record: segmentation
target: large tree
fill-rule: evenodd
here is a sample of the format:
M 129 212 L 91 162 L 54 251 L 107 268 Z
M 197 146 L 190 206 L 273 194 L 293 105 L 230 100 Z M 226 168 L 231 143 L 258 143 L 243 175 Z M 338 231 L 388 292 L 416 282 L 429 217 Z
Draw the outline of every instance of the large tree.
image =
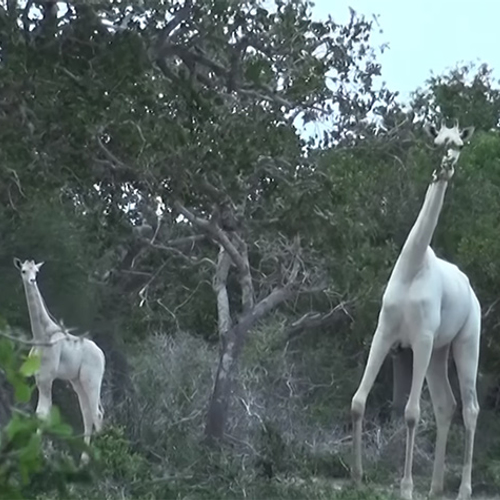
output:
M 301 138 L 297 126 L 317 118 L 329 117 L 329 130 L 322 138 L 324 144 L 347 142 L 366 128 L 365 116 L 394 97 L 385 90 L 375 91 L 371 84 L 380 71 L 369 43 L 371 24 L 354 14 L 346 25 L 312 20 L 308 1 L 278 2 L 270 8 L 258 1 L 215 0 L 207 2 L 66 2 L 7 2 L 0 8 L 1 78 L 1 165 L 2 228 L 9 235 L 0 251 L 9 254 L 17 248 L 51 257 L 60 264 L 52 276 L 54 296 L 99 312 L 85 321 L 89 327 L 115 316 L 132 339 L 147 327 L 186 327 L 212 338 L 211 329 L 221 337 L 221 359 L 207 424 L 207 434 L 218 439 L 223 435 L 231 384 L 220 385 L 225 373 L 233 375 L 246 333 L 267 312 L 301 288 L 327 289 L 331 279 L 321 257 L 311 250 L 312 237 L 296 238 L 311 216 L 301 209 L 301 200 L 315 174 L 308 143 Z M 59 285 L 72 279 L 86 284 L 86 293 L 68 294 Z M 44 233 L 35 228 L 44 219 Z M 161 217 L 155 214 L 159 196 Z

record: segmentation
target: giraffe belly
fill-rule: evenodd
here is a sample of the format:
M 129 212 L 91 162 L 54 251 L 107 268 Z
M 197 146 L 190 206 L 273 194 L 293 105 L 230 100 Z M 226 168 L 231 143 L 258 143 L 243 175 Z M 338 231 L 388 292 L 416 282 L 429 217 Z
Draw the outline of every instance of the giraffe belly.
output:
M 68 341 L 63 344 L 61 351 L 57 373 L 58 378 L 65 380 L 73 380 L 78 378 L 80 369 L 82 362 L 82 352 L 80 346 L 81 342 Z

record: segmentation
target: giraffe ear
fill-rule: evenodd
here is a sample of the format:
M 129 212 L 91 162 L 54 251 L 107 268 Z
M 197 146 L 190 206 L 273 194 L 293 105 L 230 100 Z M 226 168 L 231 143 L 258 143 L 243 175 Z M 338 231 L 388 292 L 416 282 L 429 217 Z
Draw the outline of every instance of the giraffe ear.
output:
M 436 128 L 433 124 L 425 124 L 424 126 L 424 130 L 430 137 L 435 138 L 437 137 L 438 133 L 438 132 Z
M 461 138 L 464 143 L 470 140 L 474 132 L 475 128 L 474 126 L 469 126 L 471 127 L 467 127 L 461 130 L 460 135 Z
M 41 262 L 37 264 L 35 264 L 35 267 L 37 271 L 38 272 L 43 265 L 44 263 L 44 261 Z
M 21 270 L 22 266 L 22 263 L 20 259 L 16 257 L 14 257 L 13 260 L 14 266 L 19 270 Z

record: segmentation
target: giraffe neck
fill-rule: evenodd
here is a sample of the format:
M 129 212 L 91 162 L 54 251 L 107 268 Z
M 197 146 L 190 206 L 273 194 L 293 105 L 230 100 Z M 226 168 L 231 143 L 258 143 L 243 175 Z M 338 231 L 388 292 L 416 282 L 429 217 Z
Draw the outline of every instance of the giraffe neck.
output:
M 30 285 L 24 284 L 27 300 L 33 336 L 37 339 L 43 340 L 50 336 L 53 332 L 61 329 L 59 325 L 56 323 L 46 307 L 45 303 L 36 283 Z
M 406 279 L 412 279 L 419 270 L 424 260 L 425 255 L 430 244 L 438 221 L 448 183 L 447 179 L 439 179 L 431 183 L 427 190 L 424 202 L 416 221 L 409 234 L 394 268 L 394 274 L 398 273 L 399 277 Z

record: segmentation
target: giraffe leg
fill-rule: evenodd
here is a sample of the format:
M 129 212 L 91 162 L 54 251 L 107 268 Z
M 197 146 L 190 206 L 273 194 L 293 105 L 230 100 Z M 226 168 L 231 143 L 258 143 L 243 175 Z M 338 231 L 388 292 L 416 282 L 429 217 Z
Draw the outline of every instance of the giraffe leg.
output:
M 413 373 L 411 390 L 405 410 L 405 418 L 407 429 L 406 452 L 404 470 L 404 475 L 402 479 L 400 488 L 401 496 L 404 500 L 412 500 L 413 486 L 412 474 L 413 456 L 416 429 L 420 416 L 420 400 L 423 383 L 432 352 L 433 340 L 433 333 L 426 331 L 421 334 L 412 346 L 413 354 Z
M 456 402 L 449 382 L 448 373 L 448 359 L 450 346 L 449 345 L 433 351 L 430 361 L 426 376 L 430 394 L 433 405 L 437 430 L 433 473 L 429 497 L 438 497 L 442 495 L 444 487 L 444 467 L 448 434 L 453 414 L 456 407 Z
M 82 417 L 84 429 L 84 440 L 85 444 L 89 445 L 92 431 L 92 423 L 93 425 L 92 415 L 89 404 L 86 392 L 80 380 L 73 380 L 72 383 L 73 388 L 77 394 L 79 401 Z M 88 454 L 84 451 L 81 456 L 81 462 L 84 464 L 88 463 L 89 458 Z
M 46 419 L 49 415 L 52 404 L 52 389 L 53 379 L 50 377 L 37 377 L 36 383 L 38 390 L 38 401 L 36 409 L 36 413 L 38 417 L 42 419 Z
M 461 483 L 457 500 L 468 500 L 471 498 L 472 490 L 471 482 L 474 439 L 479 408 L 477 397 L 476 386 L 479 352 L 479 342 L 480 316 L 476 315 L 479 317 L 468 322 L 462 331 L 452 345 L 454 359 L 456 364 L 460 387 L 463 409 L 463 416 L 465 431 L 464 459 Z
M 85 365 L 81 368 L 80 379 L 81 384 L 86 394 L 89 405 L 89 409 L 92 416 L 92 423 L 97 433 L 102 429 L 103 411 L 100 402 L 100 397 L 103 373 L 103 371 L 97 370 L 95 366 L 89 367 Z
M 52 389 L 53 379 L 47 377 L 43 377 L 36 376 L 36 383 L 38 391 L 38 400 L 36 410 L 36 414 L 39 419 L 44 420 L 48 418 L 52 404 Z M 47 458 L 49 457 L 51 449 L 50 440 L 44 443 L 43 450 L 43 455 Z M 37 428 L 37 434 L 40 435 L 42 434 L 41 428 Z
M 351 409 L 353 428 L 353 461 L 351 473 L 354 482 L 359 485 L 362 479 L 362 424 L 368 395 L 380 370 L 381 366 L 389 351 L 392 345 L 392 340 L 386 337 L 381 329 L 377 328 L 373 338 L 367 363 L 360 385 L 352 400 Z

